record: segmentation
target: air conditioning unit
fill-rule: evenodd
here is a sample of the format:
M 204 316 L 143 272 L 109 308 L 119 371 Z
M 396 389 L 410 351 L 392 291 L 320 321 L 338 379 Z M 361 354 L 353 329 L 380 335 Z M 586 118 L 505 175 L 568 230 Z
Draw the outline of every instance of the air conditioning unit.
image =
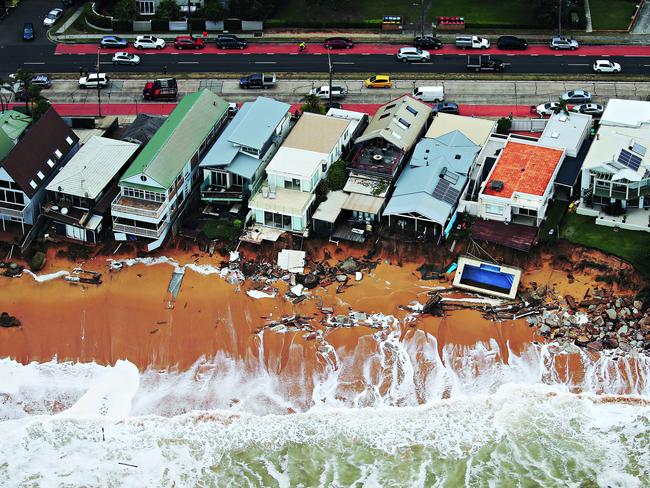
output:
M 503 181 L 498 180 L 494 180 L 490 182 L 490 189 L 494 191 L 499 192 L 504 189 L 504 185 Z

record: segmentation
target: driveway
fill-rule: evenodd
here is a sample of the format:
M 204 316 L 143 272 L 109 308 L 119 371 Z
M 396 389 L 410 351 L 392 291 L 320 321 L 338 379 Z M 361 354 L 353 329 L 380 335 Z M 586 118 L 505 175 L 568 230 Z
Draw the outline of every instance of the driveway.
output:
M 42 24 L 44 19 L 48 12 L 54 8 L 64 8 L 60 1 L 56 0 L 22 0 L 17 7 L 12 10 L 11 14 L 0 23 L 0 48 L 5 48 L 10 46 L 31 44 L 36 45 L 49 45 L 51 44 L 46 35 L 47 29 Z M 28 42 L 22 40 L 22 31 L 24 22 L 32 22 L 34 26 L 35 40 Z
M 646 1 L 641 8 L 634 26 L 631 31 L 632 34 L 650 34 L 650 2 Z

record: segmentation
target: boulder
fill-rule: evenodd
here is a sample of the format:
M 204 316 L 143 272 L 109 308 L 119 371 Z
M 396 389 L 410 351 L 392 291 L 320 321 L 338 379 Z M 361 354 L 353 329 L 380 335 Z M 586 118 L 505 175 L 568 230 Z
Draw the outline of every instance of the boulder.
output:
M 539 330 L 541 334 L 546 334 L 550 333 L 551 329 L 548 325 L 544 324 L 542 324 Z
M 604 347 L 602 342 L 598 340 L 597 341 L 593 341 L 588 343 L 586 347 L 595 351 L 602 351 Z
M 605 324 L 603 317 L 599 316 L 595 316 L 592 322 L 595 326 L 599 327 L 603 327 Z
M 641 311 L 643 307 L 643 303 L 641 301 L 637 300 L 636 299 L 633 303 L 633 306 L 636 310 Z
M 2 312 L 0 315 L 0 326 L 3 327 L 9 328 L 10 327 L 19 327 L 21 324 L 20 320 L 15 317 L 10 315 L 6 312 Z
M 618 316 L 616 310 L 610 308 L 605 311 L 605 312 L 610 320 L 616 320 Z
M 622 351 L 625 352 L 629 352 L 632 348 L 632 347 L 629 343 L 625 342 L 619 342 L 618 348 Z
M 617 298 L 615 302 L 615 306 L 620 309 L 623 305 L 623 301 L 622 298 Z
M 591 342 L 591 338 L 587 335 L 584 334 L 580 334 L 575 340 L 576 344 L 581 345 L 586 345 Z
M 613 337 L 605 337 L 602 341 L 603 347 L 606 349 L 614 349 L 618 347 L 619 343 L 617 339 Z
M 308 289 L 312 289 L 316 287 L 319 283 L 319 279 L 317 275 L 313 274 L 309 274 L 304 276 L 303 283 L 304 287 Z
M 340 274 L 336 276 L 336 280 L 342 283 L 343 283 L 347 282 L 348 278 L 347 275 L 343 274 Z
M 339 264 L 339 268 L 342 272 L 349 273 L 354 273 L 359 270 L 359 265 L 357 261 L 353 258 L 351 257 L 345 260 Z
M 625 326 L 620 327 L 618 331 L 618 334 L 621 335 L 627 334 L 629 329 L 627 325 L 623 325 Z

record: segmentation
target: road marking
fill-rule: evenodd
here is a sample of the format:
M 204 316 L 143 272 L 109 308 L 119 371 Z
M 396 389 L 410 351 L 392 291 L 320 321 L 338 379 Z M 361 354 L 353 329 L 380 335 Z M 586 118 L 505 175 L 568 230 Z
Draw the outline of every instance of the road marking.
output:
M 539 54 L 531 54 L 531 56 L 539 56 Z
M 44 62 L 25 62 L 22 64 L 27 65 L 43 65 L 46 63 Z
M 650 67 L 650 64 L 645 64 L 642 66 L 646 67 Z
M 273 61 L 257 61 L 253 64 L 277 64 L 277 62 Z
M 184 61 L 180 62 L 177 62 L 177 64 L 199 64 L 199 62 L 197 61 Z
M 576 64 L 575 64 L 570 63 L 566 65 L 570 66 L 589 66 L 589 64 Z
M 356 63 L 352 62 L 333 62 L 332 64 L 348 65 L 352 65 Z

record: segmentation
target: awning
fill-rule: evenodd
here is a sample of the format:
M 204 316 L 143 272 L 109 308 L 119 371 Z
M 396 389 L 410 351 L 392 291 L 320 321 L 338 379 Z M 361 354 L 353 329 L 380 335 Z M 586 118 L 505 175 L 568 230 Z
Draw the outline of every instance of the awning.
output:
M 331 223 L 336 221 L 348 196 L 348 194 L 342 191 L 330 191 L 327 195 L 327 199 L 321 203 L 313 214 L 312 219 Z
M 346 199 L 342 207 L 343 209 L 348 210 L 362 212 L 372 214 L 378 214 L 384 205 L 385 199 L 383 198 L 367 195 L 352 193 Z

